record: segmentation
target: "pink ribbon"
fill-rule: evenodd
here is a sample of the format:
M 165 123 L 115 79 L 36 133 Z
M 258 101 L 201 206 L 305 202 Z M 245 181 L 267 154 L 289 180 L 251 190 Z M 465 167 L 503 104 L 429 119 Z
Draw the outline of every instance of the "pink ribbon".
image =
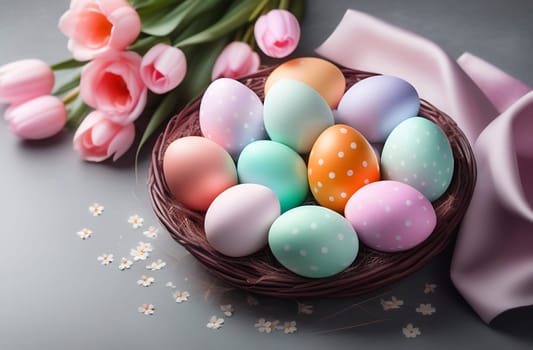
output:
M 460 229 L 452 263 L 451 278 L 459 291 L 487 324 L 504 311 L 523 306 L 533 305 L 533 92 L 530 87 L 474 55 L 466 53 L 455 62 L 436 44 L 415 34 L 360 12 L 349 10 L 331 35 L 317 50 L 319 54 L 339 64 L 350 68 L 397 76 L 410 82 L 424 98 L 453 118 L 466 135 L 473 148 L 477 163 L 478 178 L 473 197 Z

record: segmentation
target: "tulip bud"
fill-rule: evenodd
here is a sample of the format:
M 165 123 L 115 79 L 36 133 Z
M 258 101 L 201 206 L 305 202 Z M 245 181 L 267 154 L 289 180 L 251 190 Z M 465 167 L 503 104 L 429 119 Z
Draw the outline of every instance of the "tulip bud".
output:
M 99 162 L 113 156 L 113 161 L 115 161 L 123 155 L 130 147 L 133 143 L 135 136 L 135 128 L 133 123 L 121 124 L 116 123 L 110 120 L 108 115 L 103 112 L 97 110 L 90 113 L 82 122 L 75 133 L 73 141 L 74 148 L 80 155 L 84 159 L 88 161 Z
M 7 103 L 12 103 L 16 104 L 27 101 L 33 98 L 50 94 L 53 88 L 54 82 L 54 75 L 49 65 L 42 61 L 35 59 L 27 59 L 13 62 L 0 67 L 0 102 Z
M 286 10 L 275 9 L 270 11 L 265 15 L 258 18 L 254 27 L 254 33 L 256 41 L 261 50 L 268 56 L 276 58 L 282 58 L 287 56 L 294 51 L 298 44 L 300 36 L 300 27 L 297 18 L 290 12 Z
M 183 80 L 185 76 L 187 68 L 186 58 L 183 52 L 179 49 L 175 47 L 163 44 L 157 44 L 150 49 L 144 56 L 141 62 L 141 66 L 140 70 L 141 78 L 147 87 L 154 93 L 161 94 L 168 92 L 178 86 Z
M 260 63 L 260 59 L 258 54 L 252 50 L 250 46 L 244 42 L 234 41 L 227 45 L 219 55 L 213 67 L 212 74 L 212 80 L 222 77 L 236 79 L 255 72 L 259 69 Z
M 62 101 L 54 96 L 46 95 L 41 96 L 18 105 L 13 105 L 6 111 L 5 118 L 8 121 L 11 131 L 21 138 L 26 139 L 42 139 L 50 137 L 60 132 L 63 128 L 67 119 L 67 111 Z

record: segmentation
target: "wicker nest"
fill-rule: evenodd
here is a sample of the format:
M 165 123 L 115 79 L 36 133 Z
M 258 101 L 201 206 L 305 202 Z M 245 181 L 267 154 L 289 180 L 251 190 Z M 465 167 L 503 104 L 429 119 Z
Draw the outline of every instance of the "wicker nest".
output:
M 450 243 L 463 217 L 471 198 L 476 178 L 476 170 L 474 156 L 467 140 L 453 120 L 426 101 L 422 101 L 419 114 L 438 124 L 448 137 L 452 148 L 455 163 L 452 181 L 446 193 L 433 204 L 437 215 L 437 224 L 431 236 L 420 245 L 408 251 L 393 253 L 382 253 L 361 245 L 358 256 L 352 265 L 335 276 L 319 279 L 312 279 L 299 276 L 291 272 L 278 263 L 268 247 L 250 256 L 238 258 L 224 256 L 211 248 L 206 239 L 203 227 L 204 213 L 189 210 L 174 199 L 167 188 L 162 171 L 162 162 L 164 153 L 169 144 L 177 138 L 192 135 L 201 135 L 198 119 L 200 100 L 197 100 L 170 120 L 165 130 L 158 138 L 154 146 L 148 182 L 152 203 L 157 216 L 173 238 L 186 249 L 213 275 L 234 286 L 252 293 L 280 297 L 342 297 L 359 295 L 371 292 L 390 284 L 412 273 L 423 266 L 433 257 L 438 254 Z M 273 66 L 240 80 L 264 99 L 263 86 Z M 376 74 L 345 69 L 343 70 L 348 88 L 358 81 Z

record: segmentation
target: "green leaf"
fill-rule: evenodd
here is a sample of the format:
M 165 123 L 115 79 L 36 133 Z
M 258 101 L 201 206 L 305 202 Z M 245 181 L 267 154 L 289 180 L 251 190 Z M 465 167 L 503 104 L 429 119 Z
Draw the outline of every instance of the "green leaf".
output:
M 162 8 L 170 6 L 175 6 L 184 0 L 128 0 L 129 2 L 135 9 L 137 11 L 151 7 L 152 8 Z
M 183 21 L 180 25 L 180 27 L 184 25 L 183 29 L 176 30 L 171 34 L 172 40 L 173 45 L 194 35 L 204 30 L 220 19 L 222 15 L 227 9 L 226 3 L 215 0 L 216 6 L 211 10 L 204 13 L 193 20 L 188 19 Z
M 290 4 L 289 5 L 289 11 L 293 13 L 300 21 L 303 17 L 305 12 L 305 5 L 303 0 L 291 0 Z
M 58 96 L 62 95 L 68 92 L 69 92 L 79 86 L 80 80 L 80 75 L 78 72 L 73 78 L 57 88 L 53 93 L 53 95 Z
M 67 113 L 68 111 L 68 117 L 67 121 L 66 126 L 70 128 L 74 128 L 78 127 L 81 122 L 85 117 L 92 109 L 87 105 L 78 97 L 75 101 L 72 106 L 68 108 Z
M 86 64 L 86 62 L 76 61 L 78 60 L 72 59 L 68 59 L 63 61 L 56 63 L 51 66 L 51 69 L 54 71 L 64 70 L 76 68 L 80 67 Z
M 229 9 L 227 13 L 218 21 L 208 28 L 192 36 L 177 43 L 175 46 L 180 47 L 208 42 L 224 36 L 244 24 L 248 22 L 248 19 L 255 9 L 257 5 L 257 0 L 244 0 L 237 3 L 237 5 Z
M 166 94 L 162 101 L 151 117 L 149 122 L 144 131 L 138 146 L 137 151 L 137 157 L 143 145 L 147 142 L 150 137 L 161 125 L 164 122 L 174 113 L 176 113 L 177 107 L 180 102 L 178 98 L 179 96 L 180 89 L 178 88 L 173 90 Z
M 139 9 L 138 12 L 142 20 L 142 32 L 150 35 L 159 36 L 164 36 L 169 34 L 177 25 L 182 18 L 183 14 L 188 12 L 191 7 L 195 5 L 193 1 L 187 0 L 176 6 L 164 6 L 166 7 L 149 6 Z

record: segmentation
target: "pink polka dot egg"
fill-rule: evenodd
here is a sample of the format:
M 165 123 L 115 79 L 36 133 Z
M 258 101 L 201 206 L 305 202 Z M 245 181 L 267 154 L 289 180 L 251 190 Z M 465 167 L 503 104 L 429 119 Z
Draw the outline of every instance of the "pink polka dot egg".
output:
M 395 252 L 404 251 L 415 247 L 428 238 L 435 228 L 437 219 L 435 211 L 428 199 L 419 191 L 407 184 L 396 181 L 385 180 L 371 183 L 361 188 L 351 196 L 346 205 L 344 215 L 356 231 L 361 241 L 367 246 L 373 249 L 384 252 Z

